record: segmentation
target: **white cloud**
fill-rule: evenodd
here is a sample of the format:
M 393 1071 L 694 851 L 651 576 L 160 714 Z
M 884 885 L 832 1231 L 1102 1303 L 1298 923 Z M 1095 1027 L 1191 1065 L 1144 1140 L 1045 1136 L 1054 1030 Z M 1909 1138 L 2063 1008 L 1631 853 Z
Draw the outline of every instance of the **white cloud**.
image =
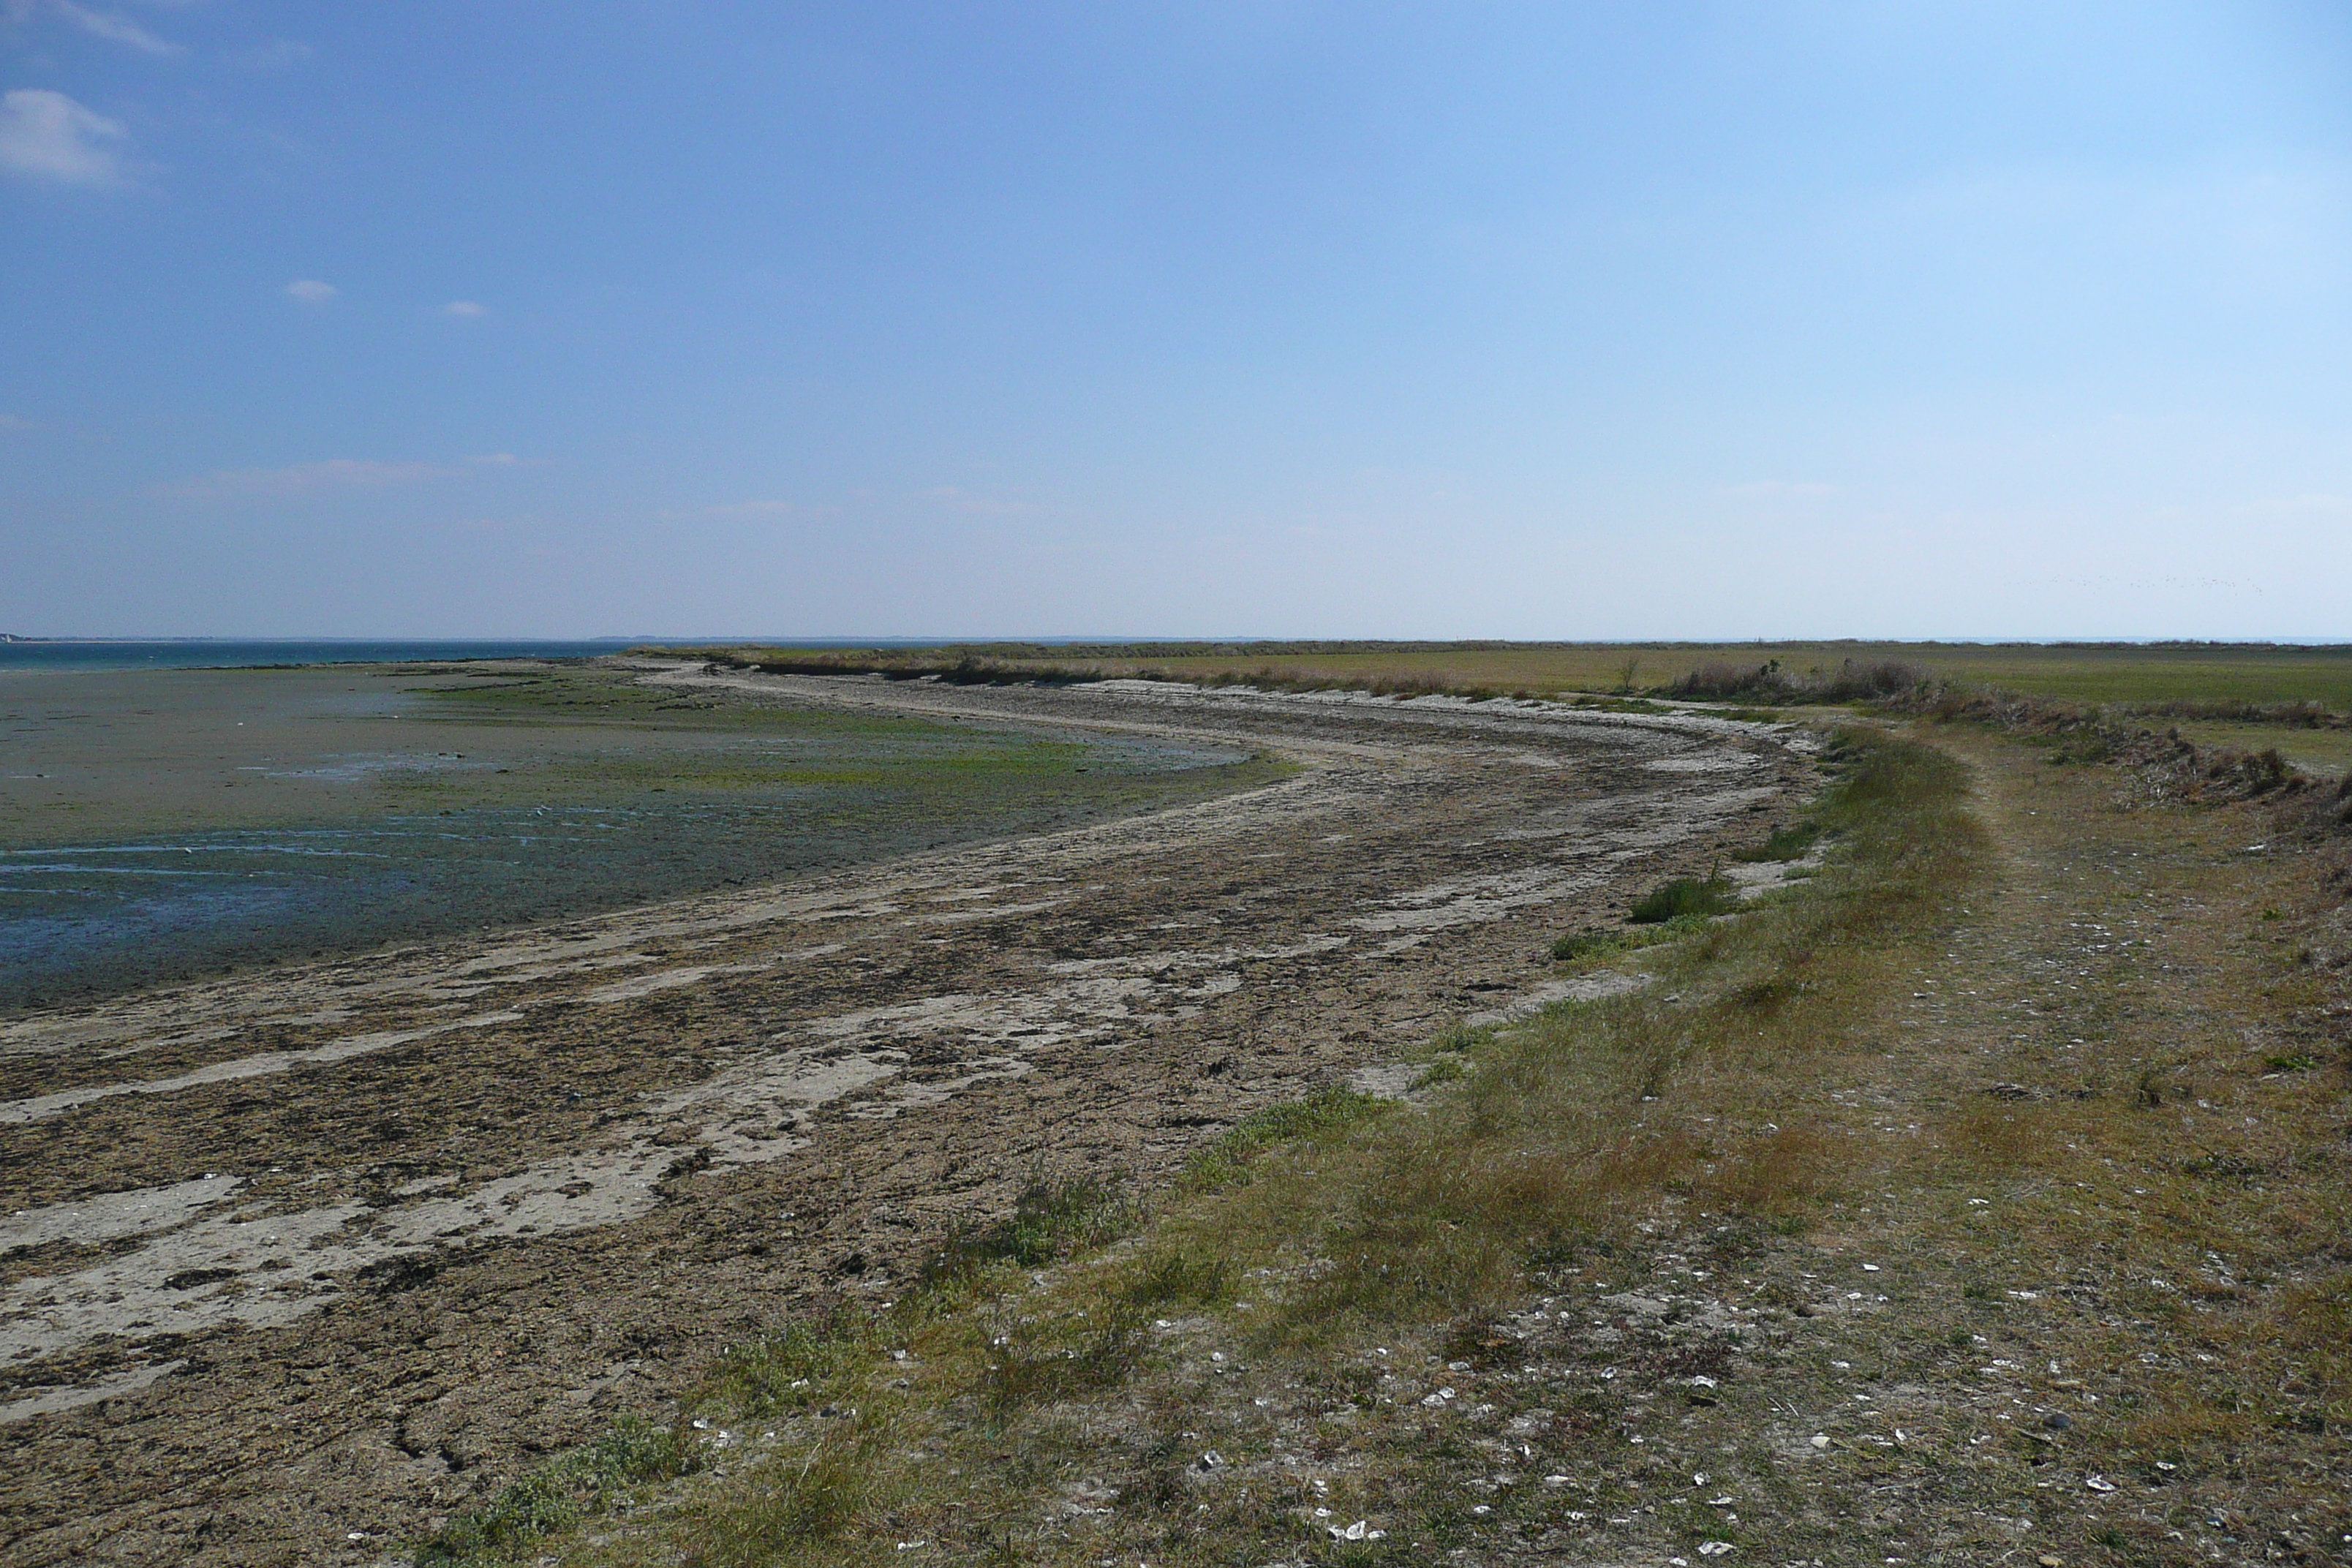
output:
M 317 279 L 299 279 L 286 285 L 285 292 L 289 298 L 305 304 L 321 304 L 335 299 L 340 291 L 332 285 Z
M 26 431 L 41 428 L 37 424 L 13 415 L 0 413 L 0 430 L 16 431 Z
M 121 179 L 121 163 L 113 144 L 126 141 L 128 132 L 121 123 L 93 112 L 60 92 L 25 88 L 0 94 L 0 170 L 71 184 L 111 185 Z
M 339 458 L 275 468 L 256 468 L 222 471 L 158 487 L 157 493 L 178 499 L 206 500 L 275 499 L 328 490 L 373 488 L 453 477 L 464 471 L 443 465 L 420 462 L 390 463 L 360 459 Z
M 460 300 L 450 302 L 443 308 L 443 313 L 453 318 L 468 319 L 482 318 L 489 313 L 487 307 L 477 302 Z
M 51 0 L 53 10 L 93 36 L 130 47 L 152 55 L 161 56 L 182 53 L 182 47 L 153 34 L 127 18 L 88 9 L 69 0 Z

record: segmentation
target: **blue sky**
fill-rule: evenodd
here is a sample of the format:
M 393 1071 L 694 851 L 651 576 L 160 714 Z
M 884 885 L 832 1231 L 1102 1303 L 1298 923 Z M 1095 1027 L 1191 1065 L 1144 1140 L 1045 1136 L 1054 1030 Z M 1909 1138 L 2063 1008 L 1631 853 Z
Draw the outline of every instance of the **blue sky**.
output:
M 271 4 L 262 0 L 0 0 L 0 629 L 58 635 L 1102 634 L 1454 637 L 2352 636 L 2352 22 L 2339 5 L 2133 4 L 1155 5 Z

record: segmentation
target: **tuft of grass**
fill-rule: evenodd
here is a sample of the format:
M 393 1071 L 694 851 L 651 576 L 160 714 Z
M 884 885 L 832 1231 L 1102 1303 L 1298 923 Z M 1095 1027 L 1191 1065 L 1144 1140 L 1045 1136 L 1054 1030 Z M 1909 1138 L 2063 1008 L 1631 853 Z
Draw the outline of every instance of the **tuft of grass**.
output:
M 1705 878 L 1684 878 L 1672 879 L 1635 900 L 1627 919 L 1635 924 L 1658 924 L 1678 919 L 1705 918 L 1727 912 L 1738 906 L 1736 889 L 1731 882 L 1718 874 Z
M 1746 863 L 1785 862 L 1802 858 L 1822 837 L 1822 829 L 1817 823 L 1803 822 L 1792 826 L 1775 828 L 1761 844 L 1735 852 L 1734 858 Z
M 1135 1300 L 1114 1297 L 1084 1312 L 1085 1326 L 1074 1344 L 1057 1326 L 1025 1319 L 1009 1320 L 991 1338 L 978 1388 L 982 1403 L 1000 1420 L 1024 1406 L 1073 1397 L 1118 1384 L 1137 1368 L 1150 1321 L 1148 1309 Z
M 1192 1157 L 1179 1184 L 1187 1192 L 1206 1192 L 1248 1184 L 1254 1176 L 1250 1166 L 1255 1156 L 1276 1143 L 1344 1130 L 1389 1110 L 1388 1100 L 1336 1084 L 1293 1101 L 1265 1107 L 1243 1119 L 1234 1128 Z
M 1230 1256 L 1197 1254 L 1180 1246 L 1150 1257 L 1129 1275 L 1118 1291 L 1121 1300 L 1137 1309 L 1179 1304 L 1215 1305 L 1230 1300 L 1236 1274 Z
M 635 1416 L 625 1416 L 601 1438 L 543 1465 L 507 1486 L 480 1509 L 460 1514 L 417 1548 L 413 1558 L 418 1568 L 458 1568 L 513 1563 L 541 1539 L 602 1512 L 635 1487 L 690 1473 L 701 1468 L 701 1448 L 677 1430 L 656 1427 Z
M 824 1434 L 802 1452 L 773 1455 L 760 1464 L 722 1498 L 700 1511 L 688 1531 L 687 1563 L 692 1568 L 761 1568 L 833 1543 L 848 1531 L 876 1492 L 889 1432 L 884 1425 L 848 1417 L 827 1423 Z
M 693 1403 L 731 1410 L 749 1419 L 760 1419 L 818 1404 L 830 1395 L 834 1382 L 872 1360 L 882 1350 L 877 1324 L 856 1314 L 838 1313 L 816 1323 L 793 1323 L 780 1333 L 724 1352 L 702 1384 Z
M 1706 929 L 1711 917 L 1701 915 L 1676 916 L 1658 923 L 1639 928 L 1582 931 L 1564 934 L 1554 942 L 1550 951 L 1554 959 L 1563 962 L 1606 956 L 1675 941 Z
M 1033 1179 L 1017 1199 L 1013 1214 L 985 1228 L 953 1235 L 919 1271 L 919 1282 L 935 1289 L 993 1262 L 1010 1262 L 1026 1268 L 1037 1268 L 1076 1252 L 1098 1247 L 1136 1227 L 1143 1218 L 1142 1209 L 1131 1197 L 1090 1176 Z
M 1443 1027 L 1431 1038 L 1428 1048 L 1433 1054 L 1452 1053 L 1467 1053 L 1493 1034 L 1492 1030 L 1456 1021 Z
M 1454 1053 L 1447 1053 L 1435 1058 L 1414 1079 L 1411 1087 L 1417 1090 L 1462 1080 L 1466 1075 L 1467 1068 L 1463 1056 Z

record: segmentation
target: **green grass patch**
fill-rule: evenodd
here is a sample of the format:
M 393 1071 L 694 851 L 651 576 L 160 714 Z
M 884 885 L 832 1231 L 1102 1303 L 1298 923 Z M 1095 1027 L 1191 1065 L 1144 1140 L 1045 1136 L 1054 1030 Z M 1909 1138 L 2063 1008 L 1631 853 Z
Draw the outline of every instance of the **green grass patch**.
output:
M 1190 1160 L 1179 1185 L 1186 1192 L 1207 1192 L 1250 1183 L 1253 1159 L 1269 1147 L 1286 1141 L 1326 1134 L 1355 1125 L 1391 1109 L 1390 1102 L 1345 1086 L 1332 1085 L 1296 1100 L 1265 1107 L 1247 1116 Z
M 1012 1215 L 986 1227 L 953 1236 L 919 1273 L 920 1283 L 935 1287 L 992 1263 L 1005 1262 L 1025 1268 L 1036 1268 L 1113 1240 L 1140 1224 L 1144 1211 L 1132 1196 L 1091 1176 L 1034 1179 L 1020 1194 Z
M 1737 889 L 1731 882 L 1718 874 L 1706 878 L 1682 878 L 1669 880 L 1634 901 L 1627 919 L 1634 924 L 1658 924 L 1679 919 L 1705 918 L 1729 912 L 1739 906 Z
M 1468 1066 L 1462 1055 L 1448 1053 L 1439 1056 L 1418 1074 L 1412 1084 L 1412 1089 L 1421 1090 L 1460 1080 L 1467 1075 Z
M 1554 959 L 1562 962 L 1604 957 L 1677 941 L 1706 929 L 1713 917 L 1701 914 L 1677 915 L 1654 924 L 1566 933 L 1555 940 L 1550 950 Z
M 419 1568 L 454 1568 L 515 1562 L 545 1537 L 600 1513 L 637 1487 L 689 1474 L 702 1467 L 702 1448 L 677 1432 L 624 1416 L 604 1437 L 538 1468 L 502 1489 L 484 1507 L 458 1515 L 415 1551 L 414 1560 Z
M 1745 863 L 1786 862 L 1802 858 L 1822 837 L 1822 829 L 1817 823 L 1801 822 L 1797 824 L 1774 829 L 1762 843 L 1735 852 L 1733 858 Z

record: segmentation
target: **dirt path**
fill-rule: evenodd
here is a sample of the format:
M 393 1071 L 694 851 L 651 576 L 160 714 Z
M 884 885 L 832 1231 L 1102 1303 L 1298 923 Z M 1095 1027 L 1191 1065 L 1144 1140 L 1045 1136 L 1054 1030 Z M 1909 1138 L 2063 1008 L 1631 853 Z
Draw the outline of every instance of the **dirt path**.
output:
M 1934 731 L 1933 741 L 1970 759 L 1994 851 L 1955 921 L 1843 1038 L 1823 1034 L 1817 1059 L 1792 1064 L 1773 1118 L 1836 1152 L 1829 1173 L 1842 1193 L 1801 1238 L 1766 1240 L 1686 1212 L 1660 1226 L 1654 1250 L 1515 1318 L 1529 1363 L 1523 1373 L 1449 1375 L 1511 1432 L 1553 1431 L 1552 1409 L 1578 1403 L 1606 1436 L 1539 1461 L 1570 1487 L 1550 1526 L 1503 1531 L 1454 1558 L 1465 1563 L 1661 1562 L 1717 1539 L 1758 1562 L 1979 1563 L 2352 1563 L 2345 1397 L 2352 1225 L 2347 1053 L 2352 1047 L 2352 920 L 2314 846 L 2268 841 L 2251 812 L 2126 808 L 2127 784 L 2113 769 L 2049 769 L 2026 749 L 1970 731 Z
M 365 1562 L 627 1408 L 652 1409 L 716 1348 L 833 1294 L 877 1297 L 950 1226 L 994 1212 L 1041 1166 L 1151 1179 L 1254 1105 L 1385 1059 L 1450 1016 L 1486 1010 L 1542 983 L 1549 932 L 1611 915 L 1634 887 L 1706 864 L 1733 837 L 1753 837 L 1811 767 L 1783 739 L 1718 721 L 1613 718 L 1538 705 L 1351 700 L 1115 685 L 1055 691 L 725 677 L 784 700 L 1192 737 L 1278 752 L 1302 770 L 1276 786 L 1143 817 L 486 939 L 400 949 L 361 962 L 298 965 L 26 1020 L 0 1030 L 0 1156 L 12 1200 L 0 1225 L 6 1562 Z

